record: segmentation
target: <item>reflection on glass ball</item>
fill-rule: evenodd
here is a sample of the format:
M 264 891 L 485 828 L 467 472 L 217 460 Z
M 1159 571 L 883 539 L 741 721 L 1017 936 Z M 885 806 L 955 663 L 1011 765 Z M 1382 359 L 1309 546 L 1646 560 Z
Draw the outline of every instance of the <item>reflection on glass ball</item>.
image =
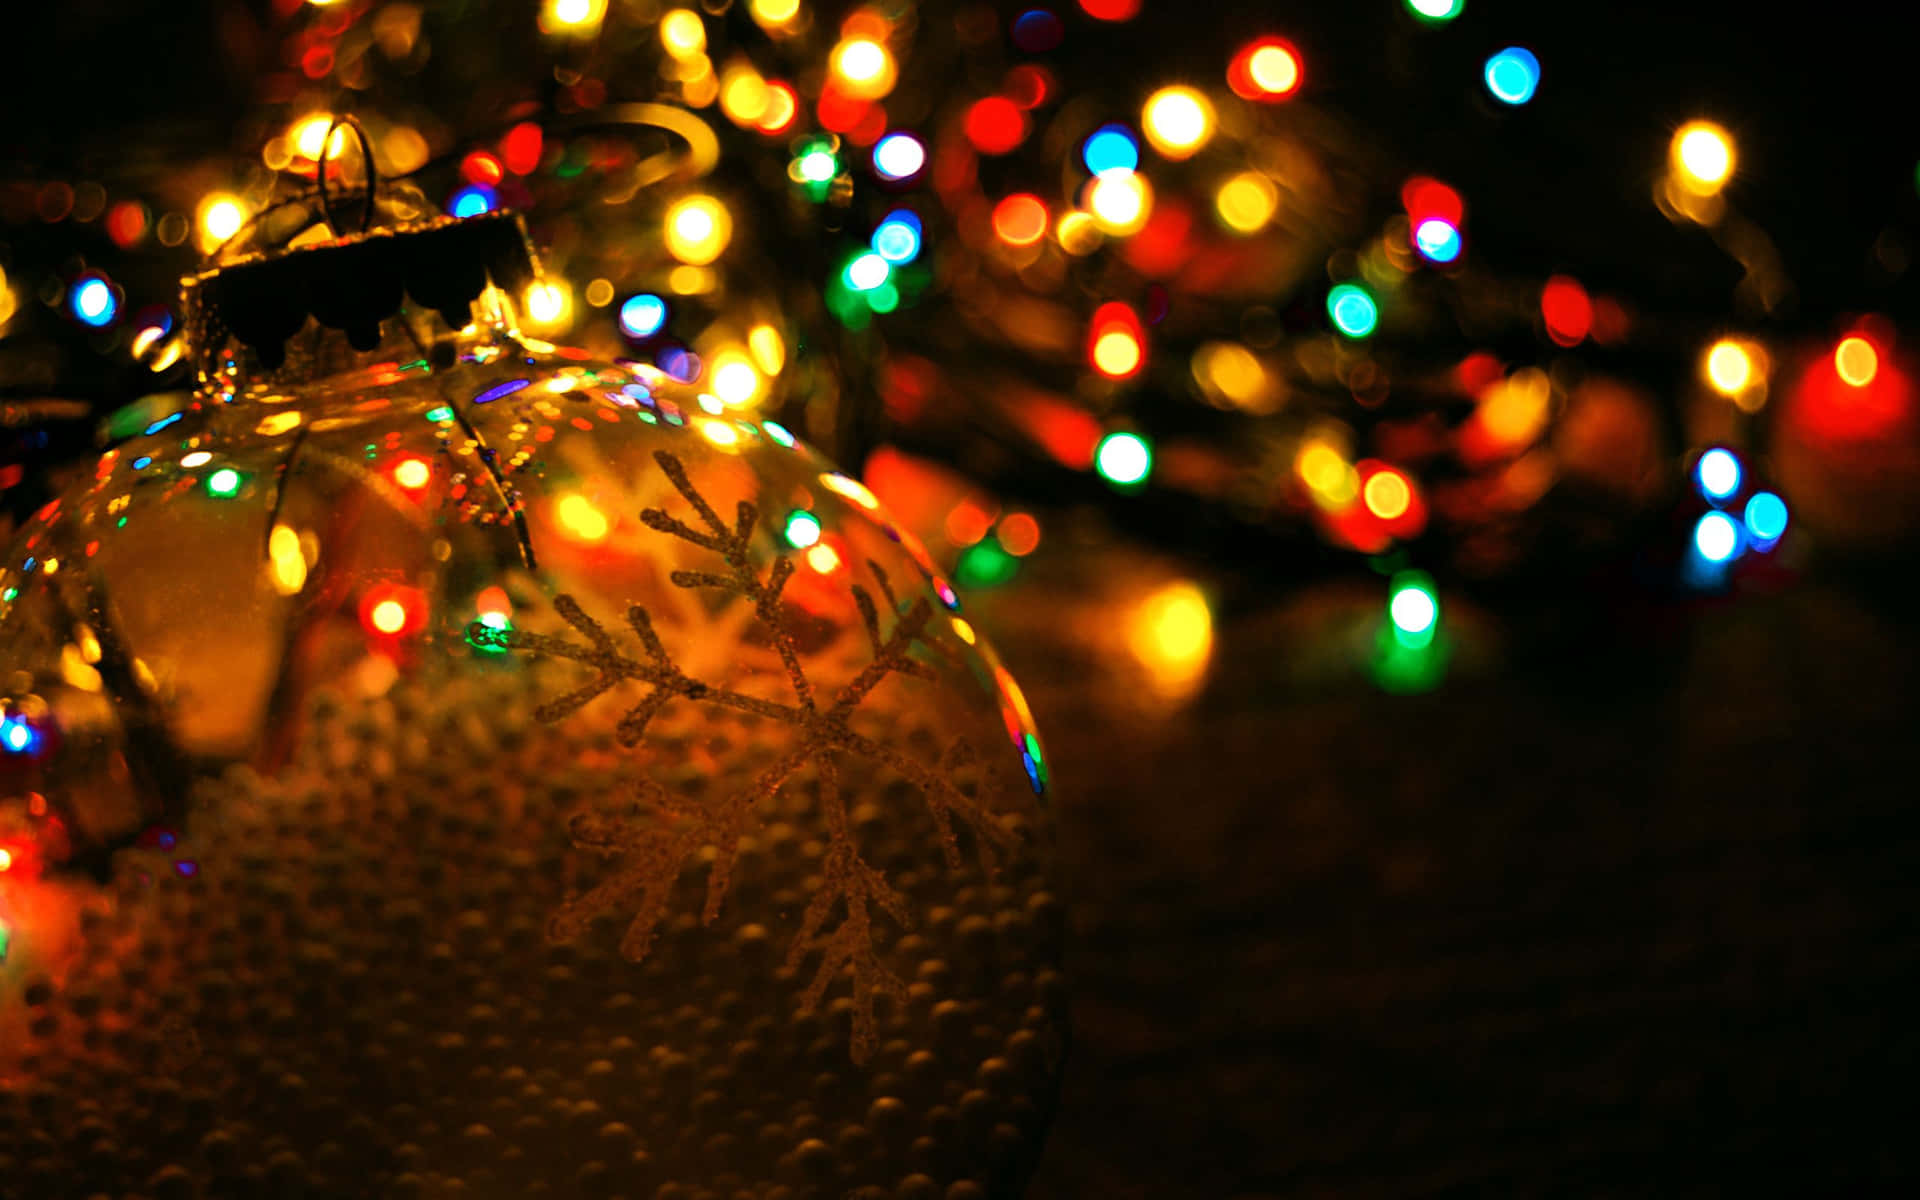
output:
M 1057 903 L 1047 889 L 1047 765 L 1020 691 L 922 551 L 865 490 L 775 423 L 754 421 L 644 365 L 605 363 L 510 332 L 510 318 L 409 345 L 392 332 L 370 353 L 349 353 L 314 325 L 290 339 L 287 367 L 266 373 L 240 351 L 161 429 L 103 455 L 90 481 L 40 512 L 0 563 L 0 652 L 9 743 L 0 749 L 0 929 L 0 1154 L 26 1194 L 220 1194 L 241 1182 L 313 1195 L 940 1195 L 965 1180 L 987 1195 L 1017 1191 L 1036 1153 L 1064 1051 Z

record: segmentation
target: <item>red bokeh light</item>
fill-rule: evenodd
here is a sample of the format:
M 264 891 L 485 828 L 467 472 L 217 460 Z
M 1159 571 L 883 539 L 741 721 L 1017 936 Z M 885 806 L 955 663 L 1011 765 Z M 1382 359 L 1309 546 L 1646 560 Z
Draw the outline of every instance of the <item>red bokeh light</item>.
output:
M 968 111 L 965 122 L 965 132 L 968 139 L 982 154 L 1001 155 L 1011 152 L 1024 141 L 1028 133 L 1028 119 L 1019 106 L 1006 97 L 994 96 L 977 101 Z
M 1129 20 L 1138 14 L 1142 5 L 1142 0 L 1080 0 L 1080 5 L 1087 14 L 1097 19 L 1115 22 Z
M 1464 203 L 1458 192 L 1440 181 L 1424 176 L 1414 176 L 1403 185 L 1401 198 L 1412 226 L 1416 228 L 1425 220 L 1436 218 L 1443 220 L 1456 229 L 1463 229 Z
M 1576 346 L 1587 337 L 1592 328 L 1594 316 L 1593 305 L 1584 287 L 1576 280 L 1566 276 L 1555 276 L 1548 280 L 1542 292 L 1541 309 L 1549 337 L 1557 344 L 1566 347 Z

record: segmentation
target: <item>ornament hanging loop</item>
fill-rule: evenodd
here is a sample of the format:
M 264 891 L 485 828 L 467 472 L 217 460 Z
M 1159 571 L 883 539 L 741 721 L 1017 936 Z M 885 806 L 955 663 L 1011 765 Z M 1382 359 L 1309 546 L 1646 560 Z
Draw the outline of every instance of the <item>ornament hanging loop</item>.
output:
M 370 229 L 374 215 L 374 200 L 379 182 L 375 158 L 369 135 L 359 119 L 347 114 L 334 115 L 328 126 L 323 143 L 317 171 L 317 187 L 322 214 L 329 227 L 338 235 L 342 228 L 336 217 L 328 184 L 328 167 L 335 157 L 334 149 L 336 132 L 349 129 L 358 141 L 366 173 L 365 200 L 362 210 L 359 232 L 364 234 Z

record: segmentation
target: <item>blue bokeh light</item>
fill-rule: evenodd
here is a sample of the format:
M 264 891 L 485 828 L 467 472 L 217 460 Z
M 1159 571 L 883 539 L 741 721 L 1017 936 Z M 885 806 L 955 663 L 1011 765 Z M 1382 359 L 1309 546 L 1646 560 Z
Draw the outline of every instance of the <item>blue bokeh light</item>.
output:
M 1535 55 L 1522 47 L 1509 47 L 1490 57 L 1486 62 L 1484 76 L 1487 87 L 1495 98 L 1509 105 L 1524 105 L 1533 98 L 1540 81 L 1540 65 Z
M 1716 511 L 1703 515 L 1695 527 L 1693 542 L 1696 553 L 1708 563 L 1723 564 L 1731 561 L 1742 552 L 1744 539 L 1741 526 L 1724 513 Z
M 112 323 L 118 314 L 119 302 L 111 286 L 105 279 L 96 275 L 83 278 L 72 290 L 69 297 L 69 306 L 75 317 L 85 324 L 95 328 L 102 328 Z
M 1723 501 L 1735 495 L 1741 486 L 1743 471 L 1738 458 L 1731 452 L 1722 448 L 1713 448 L 1702 454 L 1696 465 L 1695 474 L 1697 485 L 1703 497 L 1713 501 Z
M 1082 157 L 1089 171 L 1096 175 L 1112 170 L 1135 170 L 1140 160 L 1138 145 L 1131 133 L 1122 126 L 1111 124 L 1102 127 L 1087 138 L 1082 148 Z
M 1462 240 L 1458 229 L 1443 218 L 1433 217 L 1422 221 L 1416 230 L 1414 239 L 1416 248 L 1422 256 L 1434 263 L 1443 265 L 1451 263 L 1458 259 L 1462 249 Z
M 1755 542 L 1763 546 L 1769 546 L 1780 539 L 1787 529 L 1789 522 L 1789 510 L 1783 499 L 1775 493 L 1763 491 L 1757 493 L 1749 499 L 1744 511 L 1744 520 L 1749 533 Z
M 448 211 L 454 216 L 460 218 L 474 217 L 494 210 L 498 205 L 498 195 L 492 188 L 479 184 L 471 184 L 457 190 L 449 200 Z
M 620 311 L 620 323 L 623 330 L 629 337 L 640 339 L 650 337 L 659 332 L 666 322 L 668 311 L 665 301 L 660 296 L 642 292 L 631 297 L 624 302 Z
M 890 263 L 901 264 L 913 261 L 920 253 L 922 237 L 922 223 L 915 213 L 905 209 L 899 209 L 888 214 L 876 229 L 871 243 L 875 252 Z
M 898 182 L 915 176 L 924 168 L 926 160 L 926 148 L 915 135 L 907 132 L 894 132 L 880 139 L 873 149 L 873 161 L 876 172 L 886 180 Z

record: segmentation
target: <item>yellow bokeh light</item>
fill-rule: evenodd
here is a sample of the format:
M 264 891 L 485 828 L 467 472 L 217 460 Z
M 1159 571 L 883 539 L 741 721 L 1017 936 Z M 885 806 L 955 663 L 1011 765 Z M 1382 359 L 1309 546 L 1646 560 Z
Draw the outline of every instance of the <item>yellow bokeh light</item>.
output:
M 1551 398 L 1551 383 L 1545 372 L 1537 368 L 1525 368 L 1488 388 L 1481 397 L 1477 415 L 1484 429 L 1498 442 L 1511 446 L 1532 442 L 1544 430 L 1548 417 Z
M 408 616 L 405 606 L 399 601 L 392 599 L 385 599 L 374 605 L 369 615 L 370 622 L 376 631 L 385 634 L 396 634 L 406 627 Z
M 1406 478 L 1397 471 L 1380 470 L 1367 479 L 1363 491 L 1363 499 L 1369 511 L 1382 520 L 1392 520 L 1406 513 L 1411 504 L 1411 490 Z
M 1104 374 L 1115 378 L 1127 376 L 1137 370 L 1142 360 L 1142 349 L 1137 339 L 1130 333 L 1124 330 L 1112 330 L 1100 336 L 1095 343 L 1092 356 L 1095 367 Z
M 423 460 L 416 458 L 402 460 L 394 469 L 393 476 L 396 483 L 406 489 L 415 490 L 425 487 L 431 478 L 431 467 Z
M 1166 699 L 1182 699 L 1192 694 L 1204 677 L 1214 640 L 1211 612 L 1204 593 L 1192 582 L 1178 581 L 1164 585 L 1147 596 L 1131 613 L 1127 622 L 1128 643 L 1135 656 L 1146 669 L 1157 692 Z
M 870 511 L 878 511 L 879 501 L 872 491 L 859 481 L 837 472 L 827 472 L 820 476 L 821 485 Z
M 1224 183 L 1216 194 L 1215 205 L 1221 220 L 1232 230 L 1244 234 L 1256 233 L 1267 224 L 1277 210 L 1279 199 L 1278 189 L 1268 178 L 1257 172 L 1248 171 L 1235 176 Z
M 1745 347 L 1733 340 L 1724 339 L 1712 345 L 1705 359 L 1705 374 L 1711 385 L 1724 396 L 1733 397 L 1749 386 L 1756 374 L 1754 362 Z
M 778 375 L 784 367 L 786 354 L 784 340 L 778 330 L 769 324 L 762 323 L 753 327 L 748 334 L 748 345 L 755 363 L 763 373 L 769 376 Z
M 753 19 L 764 27 L 780 27 L 785 25 L 797 15 L 800 7 L 800 0 L 753 0 L 749 10 Z
M 1161 89 L 1150 96 L 1143 110 L 1143 129 L 1150 143 L 1166 158 L 1180 159 L 1189 157 L 1205 144 L 1213 132 L 1214 116 L 1211 104 L 1203 94 L 1194 88 L 1178 85 Z
M 597 308 L 603 308 L 610 304 L 616 294 L 613 283 L 605 278 L 596 278 L 589 283 L 584 294 L 589 304 Z
M 1709 122 L 1697 121 L 1683 126 L 1674 136 L 1671 152 L 1674 168 L 1684 186 L 1696 193 L 1707 196 L 1716 193 L 1725 185 L 1733 172 L 1735 155 L 1731 138 L 1724 129 Z
M 611 531 L 611 524 L 606 516 L 586 497 L 576 493 L 563 496 L 557 501 L 554 512 L 556 522 L 563 531 L 578 541 L 592 543 L 604 540 Z
M 302 119 L 294 124 L 289 131 L 288 137 L 296 151 L 304 158 L 318 160 L 325 148 L 327 133 L 333 119 L 329 113 L 316 113 Z M 344 130 L 335 133 L 333 151 L 338 154 Z
M 1878 354 L 1874 347 L 1867 339 L 1857 336 L 1851 336 L 1842 340 L 1836 350 L 1834 358 L 1836 370 L 1843 382 L 1853 387 L 1864 387 L 1873 381 L 1878 371 Z
M 839 568 L 841 561 L 837 552 L 823 541 L 815 544 L 807 550 L 805 557 L 810 568 L 820 574 L 830 574 Z
M 572 301 L 570 291 L 565 285 L 554 281 L 540 281 L 532 284 L 526 289 L 524 306 L 527 323 L 531 326 L 544 331 L 556 330 L 567 323 L 571 315 Z
M 606 0 L 548 0 L 542 25 L 549 30 L 585 30 L 598 24 L 605 15 Z
M 749 405 L 759 396 L 762 384 L 761 376 L 745 355 L 737 351 L 730 351 L 716 357 L 712 371 L 711 386 L 713 393 L 728 407 L 737 408 Z
M 1300 74 L 1299 61 L 1286 48 L 1276 45 L 1267 45 L 1254 52 L 1247 64 L 1248 74 L 1259 88 L 1272 95 L 1281 95 L 1291 91 L 1299 84 Z
M 308 569 L 298 535 L 294 529 L 285 525 L 275 525 L 270 534 L 268 546 L 269 578 L 276 591 L 282 596 L 292 596 L 301 591 L 307 579 Z
M 739 443 L 740 433 L 731 425 L 723 421 L 715 420 L 705 420 L 698 423 L 700 431 L 713 445 L 723 448 L 731 448 Z
M 952 618 L 952 626 L 955 633 L 964 643 L 971 646 L 977 644 L 977 636 L 970 623 L 958 616 Z
M 678 59 L 690 58 L 703 52 L 706 46 L 706 36 L 703 22 L 698 14 L 688 9 L 674 9 L 661 18 L 659 28 L 662 42 L 669 54 Z
M 1076 209 L 1063 213 L 1056 226 L 1056 237 L 1063 250 L 1074 256 L 1082 256 L 1091 253 L 1099 247 L 1103 239 L 1095 218 L 1090 213 Z
M 732 223 L 727 208 L 712 196 L 696 195 L 678 201 L 666 212 L 665 237 L 667 248 L 674 257 L 690 265 L 703 266 L 714 261 L 722 253 L 731 237 Z
M 878 99 L 891 90 L 898 77 L 891 53 L 877 41 L 863 37 L 840 42 L 831 56 L 831 68 L 842 89 L 847 95 L 860 99 Z
M 1271 382 L 1260 360 L 1246 347 L 1234 343 L 1214 342 L 1205 345 L 1195 352 L 1193 366 L 1196 378 L 1203 387 L 1242 407 L 1257 404 L 1266 399 L 1271 389 Z
M 248 217 L 248 210 L 240 198 L 224 193 L 215 193 L 205 198 L 199 208 L 197 226 L 200 232 L 199 245 L 203 253 L 210 253 L 240 231 Z
M 1144 226 L 1151 211 L 1151 191 L 1143 177 L 1134 171 L 1115 169 L 1101 173 L 1094 181 L 1087 201 L 1096 223 L 1102 232 L 1122 236 L 1137 232 Z
M 722 110 L 729 119 L 740 125 L 755 125 L 765 116 L 770 100 L 770 90 L 761 76 L 749 66 L 730 66 L 722 73 L 719 98 Z

